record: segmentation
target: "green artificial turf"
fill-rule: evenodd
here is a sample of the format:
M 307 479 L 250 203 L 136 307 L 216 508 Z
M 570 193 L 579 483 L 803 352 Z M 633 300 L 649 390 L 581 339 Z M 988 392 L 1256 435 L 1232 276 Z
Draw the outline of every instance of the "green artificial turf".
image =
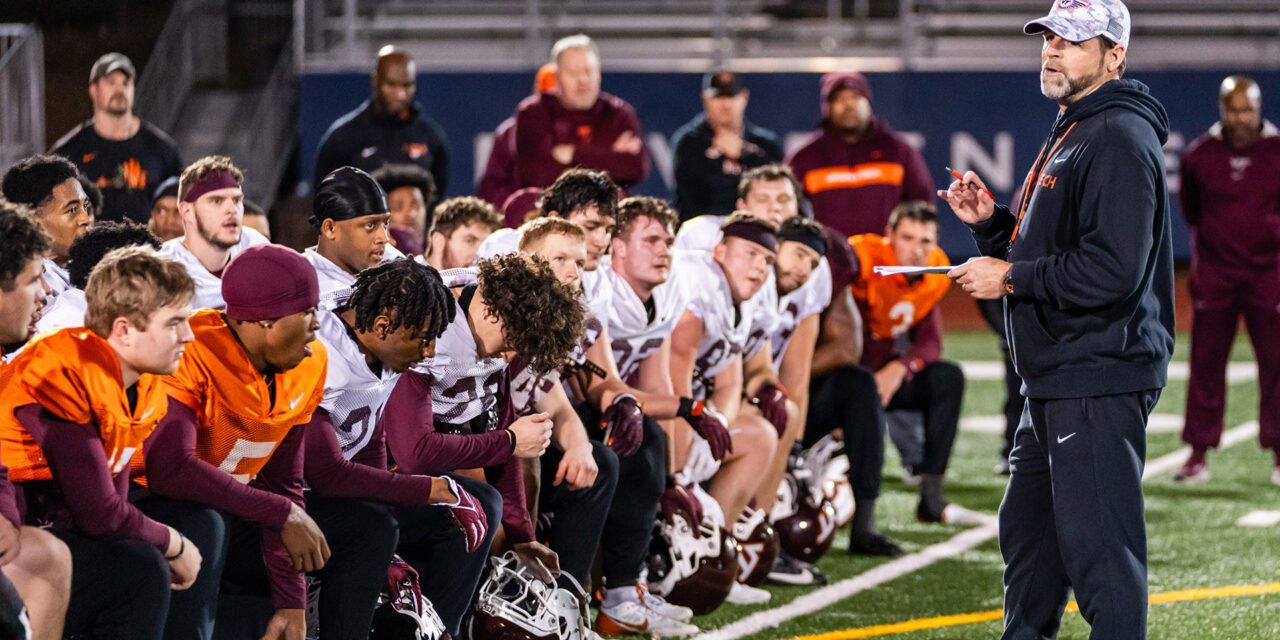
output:
M 1263 584 L 1280 581 L 1280 527 L 1248 528 L 1235 525 L 1237 519 L 1255 509 L 1280 510 L 1280 488 L 1270 483 L 1271 456 L 1252 439 L 1209 455 L 1212 480 L 1189 488 L 1173 482 L 1169 471 L 1146 481 L 1150 592 L 1154 594 L 1188 589 Z M 745 638 L 752 640 L 785 638 L 941 616 L 989 611 L 1001 608 L 1001 559 L 995 539 L 975 548 L 850 597 L 827 608 Z M 1280 638 L 1280 593 L 1160 604 L 1150 607 L 1150 638 L 1175 640 Z M 995 514 L 1007 479 L 991 473 L 1002 443 L 999 435 L 962 432 L 957 440 L 947 479 L 947 495 L 952 501 L 978 511 Z M 915 521 L 916 492 L 902 483 L 900 462 L 891 444 L 886 449 L 883 494 L 877 511 L 880 527 L 910 553 L 951 538 L 964 527 L 920 524 Z M 950 360 L 999 361 L 1000 353 L 994 335 L 953 332 L 945 336 L 944 356 Z M 813 588 L 768 586 L 775 598 L 767 606 L 727 606 L 693 621 L 706 632 L 755 612 L 781 605 Z M 847 539 L 841 531 L 834 547 L 819 564 L 835 582 L 864 572 L 885 560 L 846 555 Z M 944 627 L 885 636 L 902 640 L 999 638 L 999 621 Z M 964 417 L 1000 414 L 1003 382 L 974 380 L 966 385 Z M 1253 380 L 1229 386 L 1226 424 L 1232 427 L 1258 418 L 1258 388 Z M 1170 381 L 1155 412 L 1182 415 L 1185 405 L 1186 381 Z M 1148 462 L 1181 447 L 1178 433 L 1149 433 Z M 1065 614 L 1060 639 L 1088 638 L 1088 626 L 1078 613 Z M 1231 358 L 1237 361 L 1253 360 L 1246 341 L 1239 340 Z M 1186 335 L 1180 335 L 1174 360 L 1186 361 Z

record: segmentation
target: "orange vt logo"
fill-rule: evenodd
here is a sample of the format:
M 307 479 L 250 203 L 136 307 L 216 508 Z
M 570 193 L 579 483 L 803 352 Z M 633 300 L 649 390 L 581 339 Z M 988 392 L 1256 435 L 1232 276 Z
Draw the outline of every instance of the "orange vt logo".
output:
M 128 188 L 133 189 L 144 189 L 147 185 L 147 172 L 142 169 L 140 163 L 135 159 L 130 159 L 121 164 L 120 168 L 120 172 L 123 179 Z
M 1056 184 L 1056 176 L 1048 175 L 1046 174 L 1041 176 L 1038 186 L 1046 188 L 1051 190 L 1055 188 Z

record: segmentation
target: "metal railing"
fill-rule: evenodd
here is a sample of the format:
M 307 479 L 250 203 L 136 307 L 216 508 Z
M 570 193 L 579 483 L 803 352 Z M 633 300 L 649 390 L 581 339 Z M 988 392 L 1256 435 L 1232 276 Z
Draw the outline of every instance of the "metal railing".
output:
M 242 168 L 246 176 L 246 197 L 267 209 L 271 206 L 290 157 L 291 148 L 295 142 L 296 80 L 293 71 L 294 48 L 291 42 L 286 42 L 267 82 L 258 97 L 258 104 L 242 133 L 230 141 L 228 152 Z
M 528 69 L 543 63 L 552 39 L 580 30 L 594 34 L 611 71 L 691 71 L 725 64 L 741 70 L 818 71 L 834 65 L 873 70 L 920 69 L 1020 69 L 1035 65 L 1035 55 L 1028 55 L 1020 27 L 1031 15 L 1042 15 L 1049 3 L 1041 0 L 574 0 L 294 0 L 295 60 L 300 73 L 367 70 L 379 45 L 392 43 L 404 46 L 417 58 L 419 70 L 459 71 Z M 1143 14 L 1134 23 L 1134 35 L 1143 42 L 1140 60 L 1148 69 L 1231 63 L 1248 68 L 1275 68 L 1280 61 L 1280 4 L 1273 0 L 1131 0 Z
M 138 80 L 135 96 L 135 114 L 169 132 L 176 123 L 186 99 L 197 82 L 224 77 L 226 72 L 226 21 L 225 0 L 177 0 Z
M 24 157 L 45 151 L 44 91 L 45 84 L 42 34 L 34 25 L 0 24 L 0 167 L 6 167 Z

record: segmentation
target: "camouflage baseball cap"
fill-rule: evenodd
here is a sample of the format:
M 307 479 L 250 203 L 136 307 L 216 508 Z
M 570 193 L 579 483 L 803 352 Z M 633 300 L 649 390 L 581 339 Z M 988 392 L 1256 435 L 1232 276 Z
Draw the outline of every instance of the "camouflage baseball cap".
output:
M 1081 42 L 1101 36 L 1116 44 L 1128 46 L 1130 34 L 1130 15 L 1126 6 L 1119 0 L 1055 0 L 1048 15 L 1028 23 L 1023 27 L 1026 34 L 1038 34 L 1048 30 L 1067 40 L 1074 42 Z

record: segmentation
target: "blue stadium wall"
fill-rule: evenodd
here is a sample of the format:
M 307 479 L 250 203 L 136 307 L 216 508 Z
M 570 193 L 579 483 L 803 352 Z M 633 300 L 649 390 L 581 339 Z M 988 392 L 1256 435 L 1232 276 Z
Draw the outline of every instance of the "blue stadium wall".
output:
M 888 120 L 896 130 L 908 134 L 921 149 L 937 183 L 949 181 L 943 166 L 979 171 L 1003 203 L 1022 181 L 1051 126 L 1057 106 L 1041 97 L 1035 73 L 965 73 L 915 72 L 870 74 L 875 112 Z M 495 128 L 527 94 L 532 84 L 532 73 L 439 73 L 418 75 L 417 99 L 448 134 L 451 155 L 447 195 L 471 194 Z M 698 74 L 664 73 L 606 73 L 603 88 L 635 105 L 654 161 L 648 178 L 633 192 L 670 197 L 669 137 L 700 110 Z M 1232 71 L 1134 73 L 1129 76 L 1147 83 L 1169 112 L 1171 133 L 1165 156 L 1174 206 L 1177 212 L 1178 158 L 1185 147 L 1218 119 L 1216 91 L 1219 81 Z M 780 74 L 744 74 L 741 81 L 752 92 L 746 118 L 778 132 L 793 145 L 819 121 L 818 74 L 788 73 Z M 346 72 L 342 74 L 306 74 L 300 78 L 299 121 L 301 175 L 310 177 L 320 138 L 331 122 L 369 97 L 369 75 Z M 972 255 L 975 250 L 966 229 L 943 209 L 940 244 L 955 261 Z M 1280 71 L 1253 74 L 1264 90 L 1264 117 L 1280 122 Z M 1181 260 L 1189 257 L 1188 235 L 1179 213 L 1175 215 L 1175 251 Z

